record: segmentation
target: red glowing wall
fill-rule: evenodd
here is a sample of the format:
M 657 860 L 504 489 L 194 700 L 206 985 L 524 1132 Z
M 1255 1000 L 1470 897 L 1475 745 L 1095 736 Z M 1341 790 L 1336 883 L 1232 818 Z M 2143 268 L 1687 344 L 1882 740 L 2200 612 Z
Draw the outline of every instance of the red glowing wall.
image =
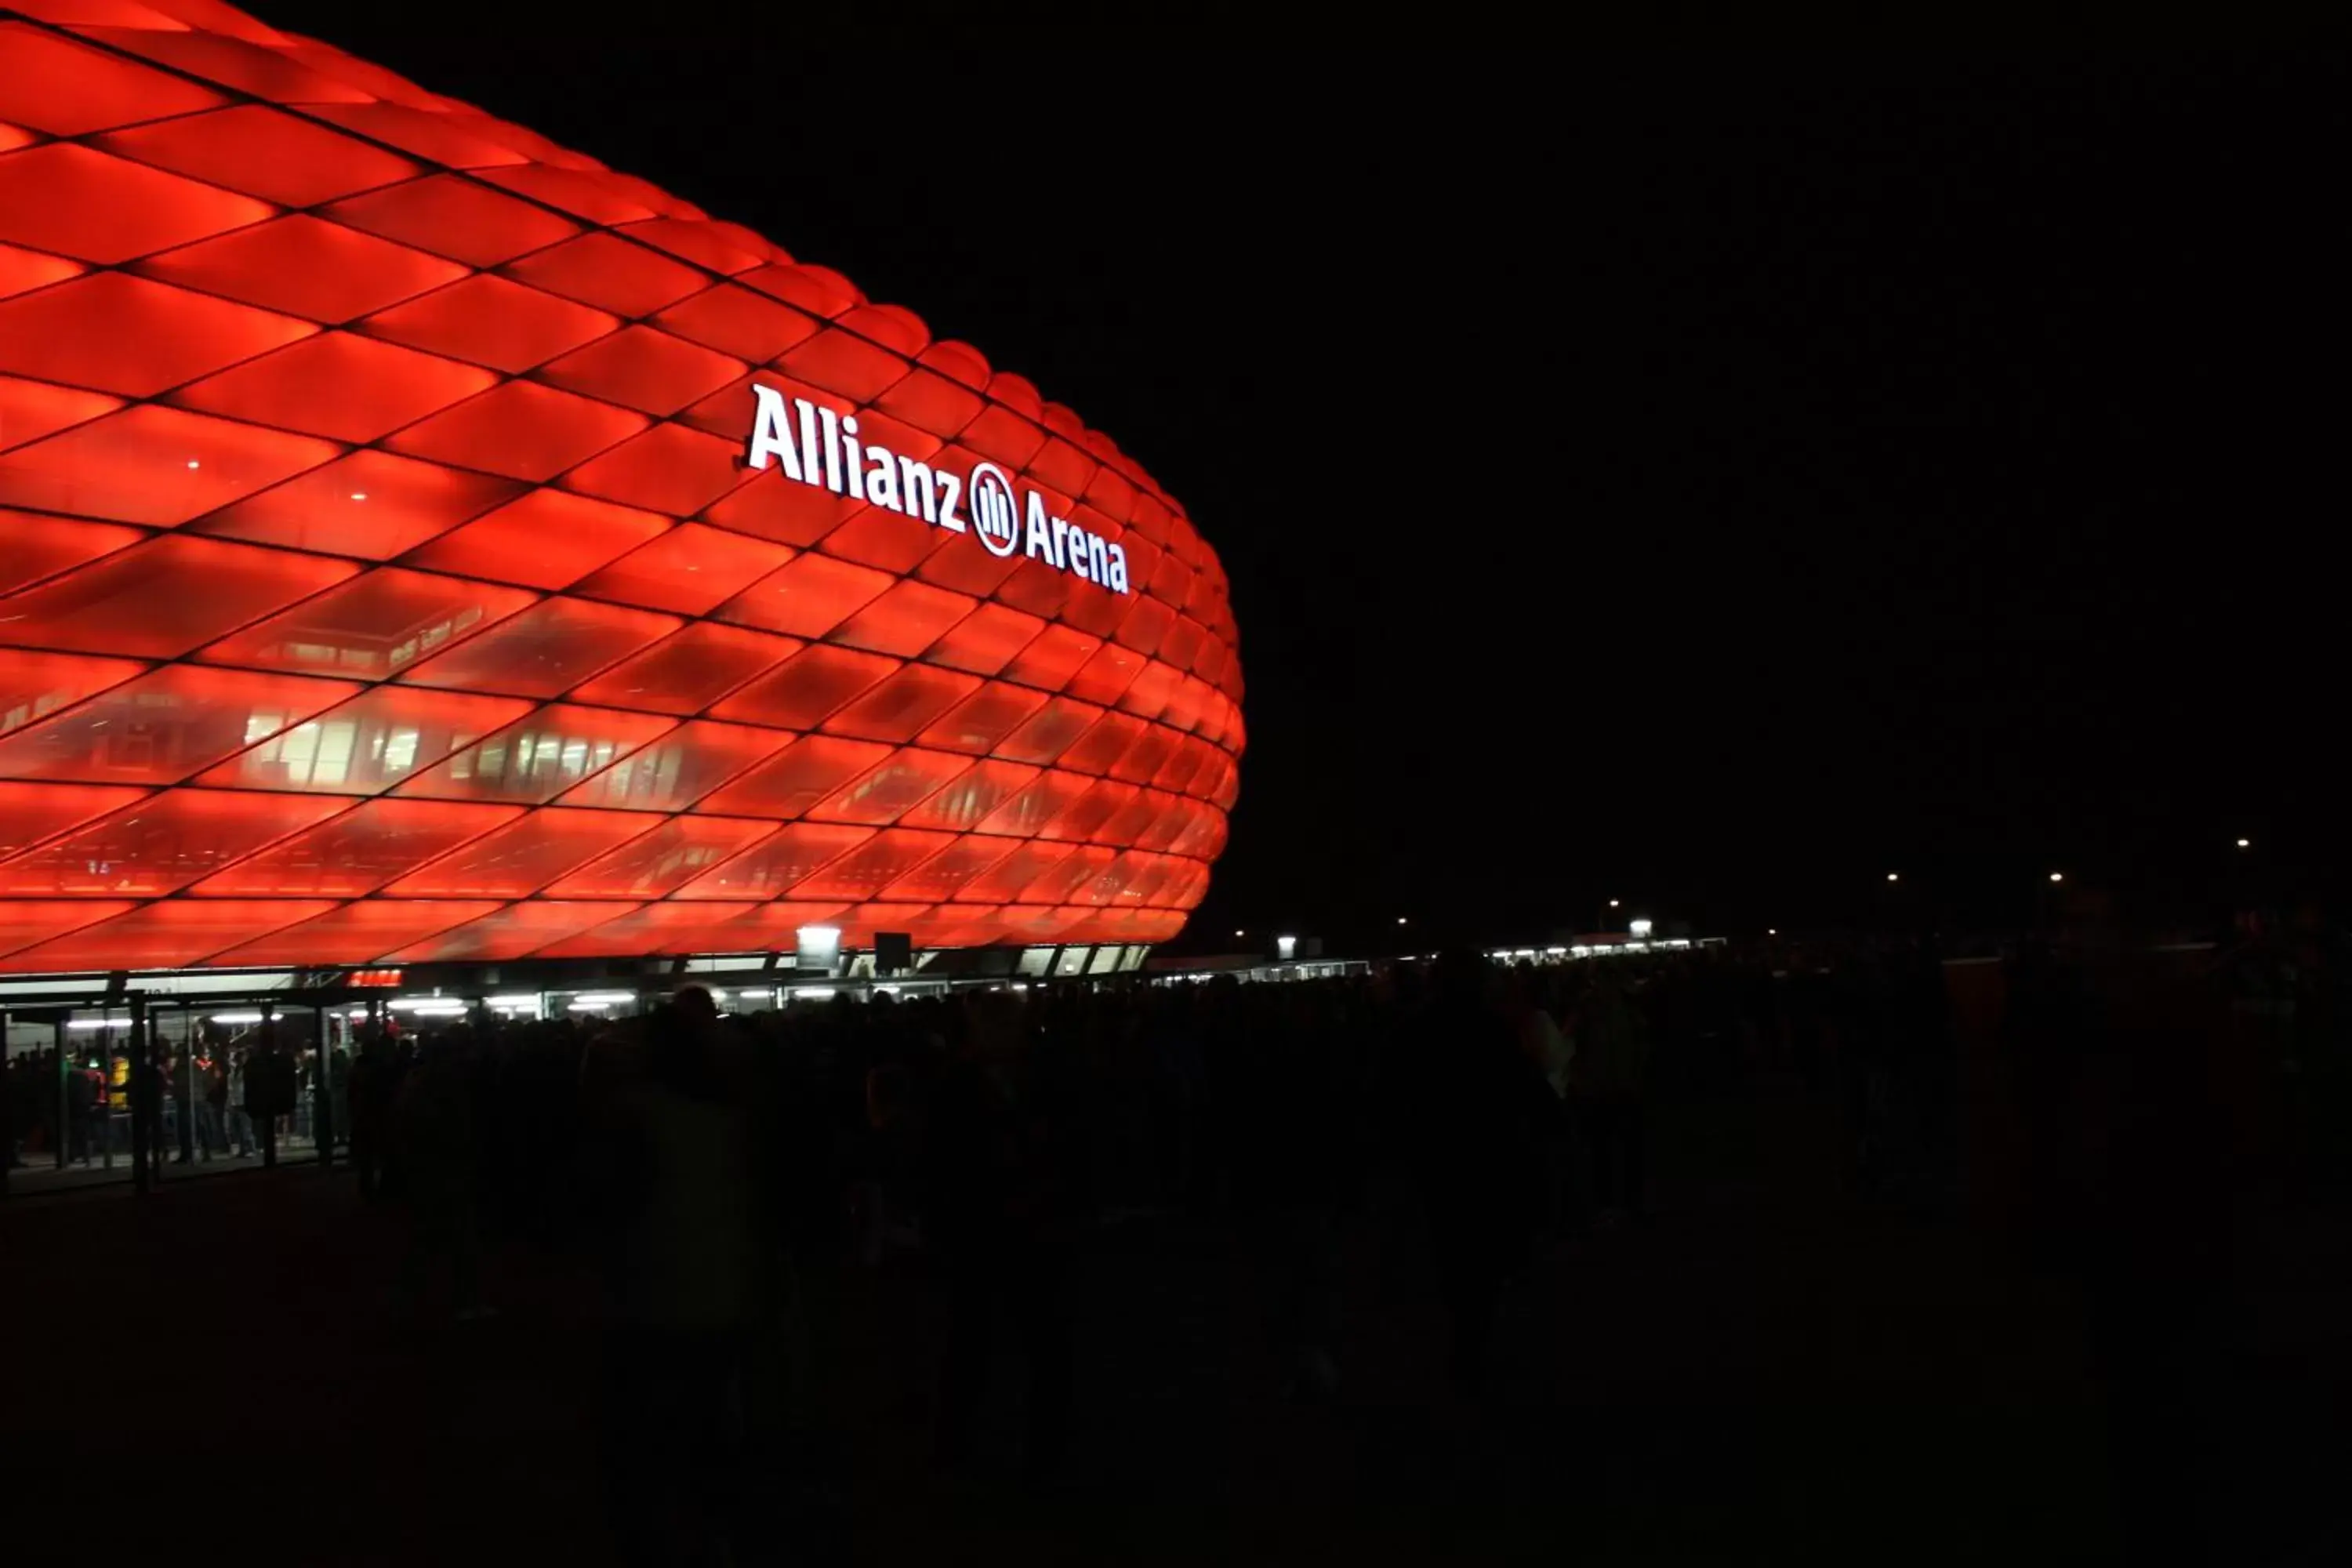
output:
M 974 351 L 752 233 L 511 124 L 208 0 L 21 0 L 0 27 L 0 971 L 508 959 L 790 948 L 800 923 L 838 923 L 851 945 L 901 929 L 921 945 L 1167 940 L 1202 897 L 1237 789 L 1243 686 L 1224 574 L 1179 505 L 1109 441 Z M 1130 595 L 978 541 L 743 463 L 756 381 L 860 421 L 866 438 L 950 474 L 989 461 L 1127 555 Z

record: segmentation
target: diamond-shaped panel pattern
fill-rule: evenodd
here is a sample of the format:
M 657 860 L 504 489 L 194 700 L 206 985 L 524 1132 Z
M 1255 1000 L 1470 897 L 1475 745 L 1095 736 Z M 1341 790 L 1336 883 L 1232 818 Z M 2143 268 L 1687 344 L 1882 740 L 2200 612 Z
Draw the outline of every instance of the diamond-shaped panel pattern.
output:
M 790 948 L 798 923 L 830 921 L 853 945 L 902 929 L 924 944 L 1166 940 L 1202 896 L 1239 784 L 1242 680 L 1224 573 L 1178 503 L 1118 448 L 1024 381 L 760 237 L 505 121 L 208 1 L 163 6 L 44 6 L 0 26 L 0 971 L 474 961 Z M 1129 592 L 1103 586 L 913 504 L 925 471 L 966 488 L 985 461 L 1128 559 Z M 871 497 L 747 465 L 758 384 L 871 447 Z

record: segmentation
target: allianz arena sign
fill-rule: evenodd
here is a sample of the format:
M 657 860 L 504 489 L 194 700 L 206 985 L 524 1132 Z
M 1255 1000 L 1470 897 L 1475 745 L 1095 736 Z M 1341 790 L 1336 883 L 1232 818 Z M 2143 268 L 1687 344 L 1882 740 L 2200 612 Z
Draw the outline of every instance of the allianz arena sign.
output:
M 877 444 L 860 444 L 858 419 L 799 397 L 789 400 L 776 388 L 754 383 L 756 411 L 745 458 L 748 467 L 761 470 L 776 461 L 787 478 L 959 533 L 971 531 L 991 553 L 1002 559 L 1020 552 L 1117 594 L 1131 593 L 1124 548 L 1051 512 L 1043 493 L 1029 487 L 1016 502 L 1013 484 L 995 463 L 983 461 L 974 466 L 969 479 L 970 523 L 958 508 L 966 501 L 966 479 Z

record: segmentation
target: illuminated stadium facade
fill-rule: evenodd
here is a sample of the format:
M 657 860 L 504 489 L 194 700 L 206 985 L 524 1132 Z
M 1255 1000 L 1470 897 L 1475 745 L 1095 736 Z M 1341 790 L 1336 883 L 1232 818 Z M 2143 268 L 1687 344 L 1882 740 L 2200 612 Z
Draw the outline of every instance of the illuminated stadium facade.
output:
M 1203 895 L 1238 787 L 1242 680 L 1224 574 L 1181 507 L 1117 447 L 1025 382 L 749 230 L 347 55 L 201 0 L 110 8 L 31 3 L 0 26 L 0 973 L 22 977 L 128 971 L 462 965 L 790 952 L 801 927 L 834 926 L 850 950 L 903 931 L 919 950 L 1142 946 L 1171 938 Z

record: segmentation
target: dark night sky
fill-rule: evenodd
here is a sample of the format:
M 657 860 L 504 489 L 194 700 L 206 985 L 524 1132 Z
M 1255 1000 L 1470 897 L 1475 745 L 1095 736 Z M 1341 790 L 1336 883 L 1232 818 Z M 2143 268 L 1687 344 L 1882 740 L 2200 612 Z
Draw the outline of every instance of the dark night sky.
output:
M 920 18 L 812 35 L 677 0 L 659 37 L 575 8 L 560 28 L 415 9 L 272 6 L 256 7 L 662 184 L 969 340 L 1109 433 L 1184 500 L 1229 568 L 1243 638 L 1251 740 L 1232 843 L 1194 933 L 1286 924 L 1345 939 L 1394 919 L 1487 937 L 1585 925 L 1606 896 L 1725 931 L 1887 914 L 1886 869 L 1902 869 L 1904 899 L 1965 922 L 2030 917 L 2048 872 L 2201 887 L 2239 833 L 2294 866 L 2330 873 L 2347 836 L 2335 825 L 2338 566 L 2348 279 L 2338 158 L 2352 137 L 2344 66 L 2304 60 L 1591 58 L 1542 67 L 1416 58 L 1054 57 L 1047 66 L 916 47 Z

